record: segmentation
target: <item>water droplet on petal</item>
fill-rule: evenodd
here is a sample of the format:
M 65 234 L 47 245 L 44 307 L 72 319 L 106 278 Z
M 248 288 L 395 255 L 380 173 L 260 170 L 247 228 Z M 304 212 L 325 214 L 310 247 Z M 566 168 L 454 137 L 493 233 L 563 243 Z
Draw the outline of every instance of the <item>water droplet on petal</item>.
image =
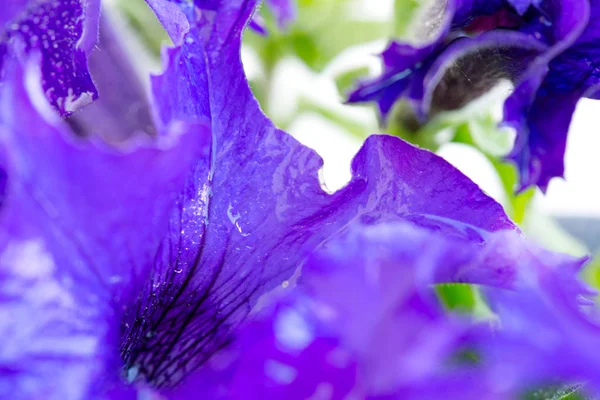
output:
M 132 383 L 136 378 L 139 372 L 139 367 L 138 365 L 134 365 L 127 370 L 127 381 L 130 383 Z
M 279 362 L 274 360 L 267 360 L 265 363 L 265 374 L 277 382 L 284 384 L 288 384 L 292 383 L 295 379 L 297 375 L 297 370 L 290 366 Z

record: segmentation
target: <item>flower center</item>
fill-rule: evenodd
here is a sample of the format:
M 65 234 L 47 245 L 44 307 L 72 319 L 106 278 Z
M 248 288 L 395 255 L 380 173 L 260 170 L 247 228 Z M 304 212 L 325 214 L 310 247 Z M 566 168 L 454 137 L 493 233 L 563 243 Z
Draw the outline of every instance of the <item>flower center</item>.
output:
M 513 12 L 507 9 L 500 9 L 500 10 L 490 15 L 479 16 L 474 19 L 466 26 L 462 29 L 469 34 L 477 34 L 489 31 L 498 28 L 517 28 L 521 26 L 523 22 L 521 18 Z

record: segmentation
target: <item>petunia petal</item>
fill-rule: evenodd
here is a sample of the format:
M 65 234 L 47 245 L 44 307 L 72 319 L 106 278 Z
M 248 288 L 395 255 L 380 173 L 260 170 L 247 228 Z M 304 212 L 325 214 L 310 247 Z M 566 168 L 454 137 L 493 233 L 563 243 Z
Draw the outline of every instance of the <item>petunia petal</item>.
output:
M 508 219 L 500 207 L 462 174 L 434 154 L 416 148 L 396 138 L 381 135 L 369 138 L 353 162 L 353 178 L 346 188 L 330 196 L 322 190 L 317 177 L 323 162 L 315 153 L 275 127 L 262 113 L 247 84 L 239 56 L 241 33 L 255 6 L 253 1 L 234 1 L 216 5 L 208 2 L 206 8 L 181 3 L 181 14 L 158 15 L 164 21 L 178 21 L 182 13 L 189 16 L 190 31 L 181 42 L 183 46 L 167 51 L 166 72 L 152 80 L 157 115 L 164 127 L 176 121 L 210 120 L 213 138 L 210 163 L 199 164 L 181 199 L 179 211 L 171 218 L 171 233 L 156 264 L 152 277 L 137 306 L 139 313 L 133 312 L 126 317 L 131 324 L 123 343 L 126 364 L 137 371 L 137 379 L 158 386 L 173 386 L 230 340 L 232 331 L 244 320 L 262 294 L 287 281 L 301 263 L 306 253 L 350 222 L 359 219 L 368 224 L 403 218 L 421 226 L 476 243 L 484 242 L 487 232 L 502 229 L 517 229 Z M 168 9 L 165 2 L 156 11 Z
M 384 120 L 386 119 L 393 106 L 399 98 L 404 96 L 421 100 L 424 92 L 422 81 L 431 63 L 428 59 L 438 45 L 437 43 L 421 48 L 416 48 L 410 45 L 392 42 L 382 54 L 383 63 L 388 65 L 388 71 L 378 78 L 362 82 L 348 96 L 348 103 L 356 103 L 370 101 L 375 101 Z
M 120 316 L 148 272 L 157 248 L 167 228 L 169 212 L 194 162 L 208 151 L 208 135 L 202 135 L 201 126 L 195 126 L 194 133 L 174 132 L 155 143 L 141 139 L 124 151 L 109 149 L 96 142 L 75 139 L 49 105 L 39 84 L 41 71 L 37 60 L 28 60 L 24 67 L 13 57 L 5 64 L 5 77 L 0 90 L 0 164 L 6 172 L 6 191 L 0 215 L 1 232 L 0 237 L 0 330 L 5 338 L 0 346 L 0 370 L 9 377 L 0 386 L 0 396 L 20 399 L 41 398 L 92 398 L 118 384 L 121 364 L 117 349 Z
M 307 258 L 304 264 L 300 285 L 273 306 L 265 308 L 255 319 L 240 330 L 237 341 L 214 357 L 178 389 L 163 392 L 170 399 L 186 398 L 202 393 L 210 398 L 273 398 L 302 399 L 326 394 L 332 398 L 409 398 L 422 399 L 449 398 L 464 399 L 511 398 L 528 384 L 539 382 L 530 378 L 547 367 L 534 365 L 535 354 L 524 349 L 530 362 L 522 368 L 530 370 L 521 377 L 516 373 L 492 374 L 501 365 L 499 360 L 493 360 L 493 366 L 458 363 L 458 354 L 481 347 L 488 356 L 488 344 L 492 346 L 503 333 L 501 329 L 493 334 L 489 328 L 477 327 L 472 320 L 454 317 L 442 311 L 431 287 L 440 271 L 459 268 L 467 259 L 473 261 L 471 271 L 495 271 L 496 267 L 509 262 L 520 285 L 507 290 L 503 281 L 485 280 L 488 292 L 516 298 L 529 298 L 531 290 L 551 297 L 550 278 L 560 276 L 562 283 L 576 280 L 571 260 L 537 249 L 510 231 L 493 233 L 494 239 L 483 246 L 453 239 L 407 223 L 389 223 L 372 226 L 354 224 L 328 240 Z M 513 332 L 518 326 L 517 321 L 510 321 L 511 308 L 506 308 L 506 320 L 511 326 L 506 334 L 527 341 L 536 339 L 536 328 L 532 326 L 525 332 Z M 512 351 L 504 357 L 517 365 L 521 353 Z M 524 318 L 537 309 L 525 308 L 516 313 Z M 569 290 L 562 290 L 572 301 L 578 298 Z M 568 323 L 561 329 L 568 331 L 573 329 Z M 499 302 L 499 308 L 509 304 Z
M 553 177 L 563 177 L 564 171 L 564 153 L 566 148 L 567 134 L 576 105 L 586 91 L 581 89 L 568 92 L 556 92 L 553 87 L 544 83 L 536 84 L 534 78 L 528 81 L 530 86 L 520 85 L 515 94 L 505 102 L 504 123 L 509 126 L 516 127 L 518 133 L 513 150 L 508 158 L 515 162 L 519 169 L 520 175 L 519 190 L 525 189 L 531 185 L 538 185 L 544 192 Z M 526 102 L 529 97 L 526 93 L 519 99 L 518 94 L 527 91 L 536 90 L 536 95 L 531 104 Z
M 521 174 L 520 189 L 536 184 L 544 191 L 553 177 L 563 177 L 564 167 L 564 153 L 566 146 L 567 134 L 575 107 L 580 98 L 593 91 L 594 86 L 598 83 L 595 61 L 600 59 L 590 44 L 595 42 L 600 36 L 594 22 L 597 18 L 597 7 L 590 7 L 588 0 L 569 2 L 553 2 L 551 10 L 554 14 L 559 16 L 556 29 L 559 40 L 543 58 L 548 65 L 537 73 L 531 71 L 516 88 L 514 94 L 505 102 L 505 124 L 516 129 L 517 135 L 515 146 L 509 158 L 517 164 Z M 566 12 L 567 7 L 573 11 Z
M 525 291 L 511 292 L 489 289 L 485 291 L 492 308 L 502 322 L 499 329 L 494 329 L 491 335 L 478 338 L 478 350 L 485 363 L 488 375 L 492 378 L 502 376 L 505 387 L 514 393 L 522 393 L 535 387 L 554 386 L 558 383 L 582 383 L 584 392 L 594 395 L 600 393 L 599 359 L 597 353 L 589 350 L 597 347 L 600 328 L 597 308 L 587 309 L 591 306 L 582 306 L 569 287 L 564 285 L 565 278 L 571 278 L 560 271 L 548 271 Z
M 268 35 L 268 33 L 267 28 L 266 28 L 264 19 L 258 14 L 255 14 L 253 18 L 250 20 L 248 25 L 250 29 L 254 30 L 257 33 L 264 36 Z
M 356 103 L 368 101 L 376 101 L 384 121 L 398 98 L 405 96 L 417 100 L 423 96 L 422 80 L 431 63 L 430 57 L 442 46 L 444 38 L 450 30 L 456 7 L 455 1 L 451 0 L 444 1 L 434 1 L 422 4 L 420 12 L 414 23 L 414 28 L 410 30 L 411 36 L 408 43 L 391 42 L 382 55 L 384 67 L 384 72 L 381 77 L 359 83 L 358 87 L 351 92 L 348 97 L 348 103 Z
M 565 80 L 556 79 L 556 74 L 553 70 L 553 65 L 561 64 L 562 53 L 569 50 L 579 39 L 584 37 L 590 17 L 590 2 L 586 0 L 549 0 L 533 2 L 512 2 L 513 6 L 521 13 L 533 4 L 540 10 L 540 17 L 520 28 L 522 32 L 549 44 L 548 48 L 533 59 L 529 56 L 519 59 L 524 68 L 520 68 L 521 72 L 514 81 L 516 86 L 512 95 L 506 100 L 504 110 L 504 124 L 513 127 L 517 133 L 515 146 L 509 158 L 516 163 L 520 173 L 519 191 L 531 185 L 537 185 L 544 191 L 552 177 L 563 176 L 563 158 L 568 129 L 577 100 L 586 92 L 580 88 L 568 90 Z M 589 65 L 582 68 L 569 68 L 577 74 L 589 74 Z M 523 39 L 512 43 L 522 43 L 527 39 Z
M 537 185 L 544 191 L 552 177 L 563 176 L 563 158 L 568 129 L 575 106 L 579 98 L 584 94 L 585 90 L 565 90 L 565 84 L 553 77 L 553 65 L 560 62 L 561 54 L 574 46 L 580 37 L 584 37 L 590 17 L 591 6 L 589 0 L 548 0 L 532 2 L 540 11 L 541 16 L 528 26 L 521 28 L 522 32 L 533 34 L 533 37 L 549 42 L 550 47 L 533 60 L 527 58 L 523 59 L 526 67 L 515 82 L 516 87 L 512 95 L 506 100 L 504 108 L 504 124 L 515 129 L 517 133 L 514 149 L 508 158 L 517 164 L 520 174 L 519 191 L 531 185 Z M 578 73 L 585 73 L 581 69 L 575 68 Z M 517 9 L 520 4 L 513 4 Z M 545 35 L 539 32 L 548 31 Z
M 409 224 L 396 224 L 373 227 L 358 224 L 328 242 L 304 263 L 302 285 L 277 304 L 262 311 L 257 319 L 242 329 L 238 341 L 215 357 L 180 388 L 166 394 L 171 400 L 203 392 L 215 398 L 272 398 L 303 399 L 321 395 L 335 398 L 380 396 L 413 392 L 413 397 L 422 396 L 435 386 L 434 377 L 457 347 L 468 327 L 445 315 L 428 285 L 419 285 L 418 268 L 441 262 L 443 255 L 436 240 L 428 241 L 426 233 Z
M 99 94 L 98 99 L 69 116 L 66 120 L 77 135 L 81 136 L 98 135 L 108 142 L 113 144 L 123 142 L 133 135 L 143 132 L 151 136 L 156 135 L 156 130 L 151 113 L 151 109 L 146 88 L 134 66 L 136 61 L 124 47 L 123 36 L 114 20 L 105 9 L 100 18 L 99 42 L 89 56 L 89 69 Z
M 43 88 L 50 103 L 64 116 L 68 115 L 97 98 L 97 92 L 87 68 L 87 56 L 96 42 L 100 9 L 100 0 L 24 0 L 16 1 L 10 0 L 9 7 L 0 11 L 0 70 L 5 59 L 14 55 L 15 51 L 10 51 L 8 47 L 23 46 L 26 53 L 39 52 L 41 56 L 41 79 Z

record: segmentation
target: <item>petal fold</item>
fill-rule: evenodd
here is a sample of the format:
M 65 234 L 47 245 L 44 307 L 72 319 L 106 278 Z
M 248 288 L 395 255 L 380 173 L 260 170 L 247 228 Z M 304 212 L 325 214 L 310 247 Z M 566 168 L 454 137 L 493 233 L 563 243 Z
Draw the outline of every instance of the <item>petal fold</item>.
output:
M 511 320 L 513 301 L 544 301 L 555 294 L 551 283 L 576 281 L 571 259 L 537 249 L 509 231 L 493 233 L 494 239 L 482 246 L 450 238 L 405 222 L 374 225 L 354 224 L 326 241 L 307 258 L 298 287 L 260 312 L 256 319 L 244 326 L 233 344 L 218 354 L 179 388 L 163 393 L 170 399 L 189 397 L 203 393 L 211 398 L 279 398 L 302 399 L 325 394 L 331 398 L 389 398 L 430 399 L 440 398 L 473 399 L 495 399 L 514 398 L 535 383 L 548 383 L 539 377 L 576 379 L 582 376 L 560 374 L 556 361 L 537 366 L 540 343 L 529 349 L 524 345 L 511 348 L 510 338 L 528 342 L 552 339 L 552 334 L 538 331 L 534 323 L 526 323 L 527 329 L 518 331 L 519 321 Z M 500 326 L 450 314 L 442 310 L 431 285 L 440 270 L 460 267 L 466 257 L 475 261 L 480 271 L 493 270 L 507 259 L 511 259 L 514 276 L 519 276 L 520 286 L 508 289 L 498 281 L 486 280 L 482 287 L 488 295 L 497 294 L 494 310 L 501 314 Z M 521 318 L 536 315 L 531 321 L 543 320 L 550 310 L 538 303 L 515 312 Z M 563 340 L 582 333 L 580 328 L 565 323 L 554 340 Z M 467 352 L 481 350 L 481 363 L 460 361 Z M 577 297 L 570 290 L 560 290 L 572 307 Z M 520 248 L 505 255 L 506 259 L 485 256 L 502 253 L 516 244 Z M 552 310 L 556 318 L 569 318 L 574 311 Z M 522 375 L 500 368 L 520 368 L 521 356 L 526 360 Z M 496 359 L 495 343 L 502 343 Z M 560 354 L 562 347 L 555 347 L 552 354 Z M 502 296 L 513 300 L 505 303 Z M 576 365 L 578 358 L 568 365 Z
M 75 138 L 47 101 L 40 83 L 39 58 L 20 64 L 15 58 L 5 62 L 5 75 L 0 90 L 0 165 L 3 169 L 4 198 L 0 215 L 0 296 L 1 330 L 6 338 L 0 347 L 0 369 L 10 377 L 0 388 L 0 396 L 20 399 L 41 398 L 96 398 L 120 383 L 121 360 L 118 353 L 119 327 L 123 310 L 132 300 L 147 276 L 157 248 L 167 228 L 169 213 L 194 162 L 207 153 L 209 138 L 198 125 L 191 134 L 183 125 L 155 144 L 140 137 L 124 150 L 109 149 L 98 140 L 85 141 Z

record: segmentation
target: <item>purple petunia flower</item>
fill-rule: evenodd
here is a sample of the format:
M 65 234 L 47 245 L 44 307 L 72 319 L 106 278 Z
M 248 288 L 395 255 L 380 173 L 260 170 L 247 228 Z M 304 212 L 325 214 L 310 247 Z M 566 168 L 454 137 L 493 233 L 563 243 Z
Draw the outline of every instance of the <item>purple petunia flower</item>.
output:
M 33 0 L 4 18 L 12 33 L 4 36 L 0 96 L 0 262 L 0 397 L 67 399 L 92 398 L 307 398 L 314 394 L 336 399 L 352 392 L 358 396 L 379 396 L 480 398 L 504 395 L 546 375 L 515 381 L 495 381 L 493 372 L 506 361 L 490 356 L 485 368 L 455 365 L 453 355 L 472 344 L 486 354 L 489 341 L 472 332 L 473 322 L 444 314 L 430 291 L 432 283 L 467 282 L 518 293 L 539 287 L 540 296 L 554 293 L 555 286 L 545 289 L 552 276 L 561 277 L 560 292 L 570 299 L 587 292 L 575 277 L 582 262 L 531 248 L 498 205 L 451 165 L 435 155 L 390 136 L 370 136 L 353 161 L 351 183 L 332 195 L 323 191 L 318 180 L 321 158 L 273 125 L 261 112 L 248 86 L 240 59 L 241 34 L 256 7 L 256 1 L 180 1 L 148 0 L 177 46 L 165 52 L 165 72 L 152 78 L 150 99 L 155 137 L 131 131 L 120 145 L 111 147 L 97 136 L 76 137 L 68 114 L 84 102 L 65 107 L 91 81 L 86 62 L 82 39 L 97 26 L 98 10 L 85 1 Z M 49 21 L 70 33 L 62 48 L 47 47 L 28 32 L 51 36 Z M 563 317 L 550 307 L 545 315 Z
M 499 308 L 494 308 L 509 324 L 508 328 L 495 329 L 443 311 L 434 295 L 431 284 L 459 280 L 458 276 L 485 283 L 486 294 L 510 296 L 517 301 L 536 301 L 535 306 L 519 310 L 515 315 L 537 314 L 530 320 L 537 321 L 540 308 L 548 318 L 571 318 L 575 311 L 552 311 L 552 305 L 566 299 L 573 305 L 573 291 L 584 293 L 572 274 L 581 263 L 560 257 L 524 243 L 518 233 L 506 231 L 492 233 L 484 247 L 449 238 L 405 223 L 396 222 L 374 226 L 354 224 L 328 240 L 305 260 L 299 287 L 273 305 L 262 310 L 259 316 L 240 331 L 238 341 L 212 359 L 207 366 L 171 394 L 173 399 L 203 392 L 210 398 L 280 398 L 291 399 L 322 398 L 493 399 L 516 398 L 534 385 L 554 384 L 557 378 L 580 379 L 596 377 L 582 368 L 573 368 L 570 375 L 562 373 L 563 368 L 553 364 L 579 344 L 550 345 L 550 357 L 540 357 L 537 341 L 552 339 L 566 341 L 583 332 L 568 325 L 559 326 L 564 331 L 554 335 L 537 331 L 531 322 L 525 330 L 515 333 L 516 323 Z M 460 356 L 468 351 L 477 351 L 484 361 L 481 365 L 461 361 Z M 502 258 L 510 263 L 504 274 L 494 277 L 492 273 L 502 270 Z M 549 290 L 550 280 L 563 285 Z M 510 342 L 514 337 L 523 342 L 516 345 Z M 522 286 L 522 290 L 505 290 L 511 287 Z M 581 354 L 572 362 L 575 366 Z M 503 282 L 493 281 L 502 276 Z
M 515 89 L 504 105 L 504 123 L 516 129 L 517 136 L 514 148 L 508 158 L 517 164 L 520 172 L 520 189 L 536 185 L 545 190 L 551 178 L 564 175 L 563 159 L 568 129 L 576 103 L 582 97 L 594 98 L 598 79 L 596 47 L 600 39 L 596 22 L 600 9 L 596 1 L 584 0 L 548 0 L 528 1 L 506 0 L 487 1 L 471 0 L 450 0 L 441 2 L 433 2 L 425 11 L 422 29 L 416 32 L 417 43 L 392 42 L 383 54 L 384 72 L 382 76 L 357 88 L 349 97 L 350 102 L 376 101 L 383 116 L 387 116 L 394 102 L 403 96 L 413 102 L 418 117 L 423 118 L 444 110 L 459 108 L 474 98 L 482 94 L 502 78 L 514 81 Z

